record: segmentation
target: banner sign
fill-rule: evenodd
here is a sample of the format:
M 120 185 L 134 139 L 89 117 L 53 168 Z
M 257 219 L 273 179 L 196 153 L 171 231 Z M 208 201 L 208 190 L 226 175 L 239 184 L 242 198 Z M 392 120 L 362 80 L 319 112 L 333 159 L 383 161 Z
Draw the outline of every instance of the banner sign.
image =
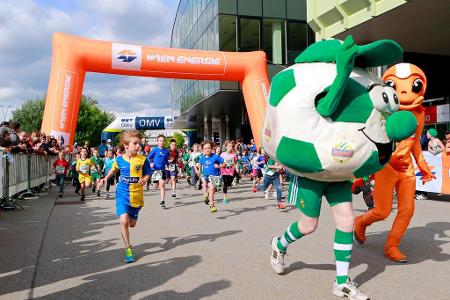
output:
M 428 124 L 432 124 L 450 122 L 450 104 L 446 104 L 442 105 L 425 107 L 425 123 Z
M 431 171 L 435 175 L 436 179 L 423 184 L 421 180 L 422 176 L 414 160 L 415 173 L 416 177 L 416 190 L 420 191 L 436 193 L 450 194 L 450 155 L 444 152 L 438 155 L 434 155 L 428 151 L 424 151 L 423 154 L 426 161 Z

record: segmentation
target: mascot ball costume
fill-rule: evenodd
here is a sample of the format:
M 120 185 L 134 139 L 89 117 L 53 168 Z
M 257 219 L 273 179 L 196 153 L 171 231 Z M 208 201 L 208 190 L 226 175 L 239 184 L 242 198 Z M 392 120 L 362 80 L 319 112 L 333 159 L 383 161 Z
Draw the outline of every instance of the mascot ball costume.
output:
M 267 154 L 288 168 L 293 175 L 289 188 L 289 203 L 295 203 L 301 213 L 300 221 L 291 224 L 282 235 L 272 239 L 271 265 L 277 273 L 284 273 L 284 256 L 289 244 L 314 231 L 319 218 L 322 196 L 325 196 L 332 209 L 336 224 L 334 247 L 337 274 L 332 291 L 335 296 L 353 299 L 368 299 L 348 277 L 348 272 L 352 248 L 353 238 L 352 179 L 368 176 L 380 170 L 390 159 L 395 141 L 400 141 L 411 136 L 416 131 L 417 121 L 410 111 L 398 111 L 400 103 L 394 88 L 384 84 L 382 80 L 369 74 L 364 68 L 395 64 L 401 60 L 404 50 L 393 40 L 379 40 L 366 45 L 357 45 L 350 35 L 343 42 L 336 40 L 319 41 L 310 46 L 297 57 L 294 65 L 279 73 L 272 80 L 262 139 L 263 145 Z
M 400 104 L 400 110 L 413 112 L 418 124 L 415 134 L 397 144 L 396 149 L 386 167 L 375 174 L 375 186 L 373 194 L 376 208 L 355 219 L 355 239 L 362 245 L 366 239 L 365 233 L 366 227 L 375 222 L 386 219 L 392 210 L 394 188 L 397 192 L 398 206 L 398 211 L 386 241 L 384 253 L 387 258 L 399 262 L 406 262 L 408 257 L 399 250 L 399 244 L 409 224 L 414 212 L 414 201 L 416 180 L 411 153 L 414 158 L 421 173 L 423 183 L 427 182 L 435 178 L 424 159 L 420 143 L 420 138 L 424 125 L 424 109 L 422 105 L 427 85 L 427 81 L 424 72 L 414 64 L 402 63 L 393 66 L 384 73 L 383 78 L 387 86 L 394 88 L 399 96 Z

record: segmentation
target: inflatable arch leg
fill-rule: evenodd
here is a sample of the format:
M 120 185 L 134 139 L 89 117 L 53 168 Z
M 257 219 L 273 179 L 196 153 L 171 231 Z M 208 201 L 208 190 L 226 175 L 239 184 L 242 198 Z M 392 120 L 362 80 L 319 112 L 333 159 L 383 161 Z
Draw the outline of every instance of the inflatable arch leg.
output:
M 184 79 L 240 81 L 253 135 L 259 146 L 261 139 L 261 132 L 263 125 L 269 88 L 265 53 L 261 51 L 239 53 L 235 52 L 205 51 L 132 45 L 87 39 L 60 33 L 54 33 L 52 42 L 53 52 L 51 71 L 42 126 L 41 130 L 63 141 L 65 145 L 73 145 L 82 90 L 86 72 L 95 72 L 124 75 Z

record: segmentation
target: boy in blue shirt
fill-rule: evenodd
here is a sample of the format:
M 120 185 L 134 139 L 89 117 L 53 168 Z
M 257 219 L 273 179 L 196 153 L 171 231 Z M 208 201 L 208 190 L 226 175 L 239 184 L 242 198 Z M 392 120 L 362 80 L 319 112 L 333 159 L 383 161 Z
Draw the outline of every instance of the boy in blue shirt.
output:
M 121 143 L 125 148 L 125 153 L 116 159 L 107 175 L 101 181 L 101 185 L 110 178 L 114 176 L 114 173 L 120 170 L 120 175 L 116 190 L 116 212 L 120 219 L 120 228 L 122 237 L 126 246 L 125 255 L 125 262 L 130 263 L 135 261 L 133 250 L 130 241 L 129 227 L 135 227 L 140 209 L 144 206 L 143 186 L 145 186 L 150 177 L 150 168 L 149 163 L 145 156 L 138 154 L 140 139 L 140 132 L 136 130 L 132 130 L 123 132 L 121 139 Z
M 223 158 L 216 154 L 212 154 L 213 143 L 208 141 L 204 143 L 203 148 L 203 154 L 201 155 L 197 164 L 197 168 L 201 168 L 201 173 L 203 177 L 203 181 L 206 183 L 204 189 L 205 200 L 209 191 L 209 198 L 210 212 L 213 213 L 217 212 L 217 208 L 215 207 L 214 200 L 215 185 L 211 181 L 215 181 L 219 180 L 220 172 L 220 168 L 225 166 Z
M 165 136 L 160 134 L 157 138 L 157 147 L 153 147 L 153 148 L 147 158 L 150 163 L 150 166 L 153 171 L 152 180 L 155 184 L 155 188 L 160 188 L 160 207 L 165 209 L 165 185 L 166 175 L 165 170 L 168 165 L 169 152 L 167 148 L 166 150 L 164 147 Z

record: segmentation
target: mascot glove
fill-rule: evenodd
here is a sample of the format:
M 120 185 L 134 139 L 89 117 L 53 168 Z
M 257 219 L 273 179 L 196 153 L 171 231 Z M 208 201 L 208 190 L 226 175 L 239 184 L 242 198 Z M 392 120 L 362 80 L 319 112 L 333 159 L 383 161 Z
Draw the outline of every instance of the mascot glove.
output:
M 337 74 L 343 76 L 349 76 L 352 71 L 354 67 L 354 61 L 358 51 L 358 47 L 355 43 L 353 37 L 350 35 L 346 37 L 346 38 L 341 46 L 336 58 Z
M 406 172 L 409 167 L 409 163 L 402 160 L 402 156 L 392 156 L 390 160 L 389 159 L 389 164 L 398 172 Z

